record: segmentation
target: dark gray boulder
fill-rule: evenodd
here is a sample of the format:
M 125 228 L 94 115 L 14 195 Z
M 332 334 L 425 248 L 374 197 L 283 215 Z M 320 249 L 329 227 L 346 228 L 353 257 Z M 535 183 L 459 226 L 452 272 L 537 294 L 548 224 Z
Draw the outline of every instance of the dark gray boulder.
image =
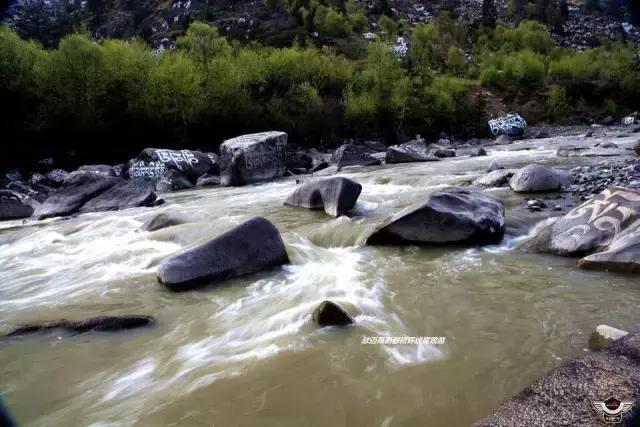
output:
M 293 193 L 288 197 L 284 204 L 290 206 L 302 207 L 310 209 L 323 209 L 328 214 L 336 217 L 348 211 L 354 207 L 363 187 L 358 183 L 347 178 L 339 177 L 332 178 L 309 181 L 297 187 Z
M 377 151 L 364 145 L 348 143 L 339 147 L 334 153 L 332 157 L 332 162 L 337 163 L 338 170 L 348 166 L 368 166 L 381 164 L 381 160 L 373 156 Z
M 78 168 L 78 171 L 83 171 L 101 175 L 108 176 L 113 176 L 113 177 L 117 176 L 115 171 L 113 167 L 108 165 L 86 165 Z
M 578 264 L 583 268 L 627 272 L 637 272 L 640 261 L 640 192 L 630 189 L 613 187 L 606 190 L 542 229 L 528 242 L 523 245 L 522 249 L 568 256 L 585 256 Z
M 35 209 L 34 216 L 39 219 L 43 219 L 58 216 L 70 215 L 75 213 L 88 201 L 123 181 L 119 178 L 84 172 L 70 174 L 64 181 L 63 186 L 52 192 L 46 200 L 39 206 Z
M 636 143 L 634 147 L 634 150 L 636 154 L 640 155 L 640 141 Z
M 532 164 L 516 171 L 510 181 L 509 184 L 512 190 L 518 192 L 531 192 L 554 191 L 571 184 L 572 180 L 569 174 L 563 171 L 546 167 L 538 164 Z
M 313 158 L 307 153 L 303 151 L 297 151 L 293 152 L 287 152 L 286 155 L 285 165 L 286 169 L 290 170 L 297 169 L 311 169 L 313 166 Z
M 4 220 L 26 218 L 31 216 L 38 205 L 38 202 L 32 199 L 28 196 L 11 190 L 0 190 L 0 220 Z
M 329 163 L 326 161 L 321 161 L 313 166 L 311 170 L 308 172 L 314 173 L 320 171 L 329 167 Z
M 220 147 L 220 169 L 221 185 L 228 186 L 239 186 L 269 180 L 283 176 L 285 169 L 285 156 L 288 137 L 286 133 L 277 131 L 271 131 L 240 136 L 224 141 Z
M 185 177 L 191 184 L 195 184 L 198 178 L 205 174 L 219 175 L 218 157 L 214 154 L 191 150 L 175 150 L 151 148 L 147 148 L 140 153 L 137 157 L 129 161 L 128 176 L 131 178 L 150 178 L 158 181 L 162 179 L 166 179 L 170 171 L 174 171 Z
M 604 423 L 603 413 L 595 408 L 593 402 L 602 402 L 612 397 L 622 401 L 634 401 L 631 410 L 622 416 L 620 422 L 614 425 L 629 427 L 640 425 L 640 409 L 637 404 L 640 399 L 640 333 L 633 333 L 612 342 L 603 352 L 590 353 L 584 357 L 567 362 L 554 369 L 504 403 L 490 416 L 472 425 L 476 427 L 502 427 L 525 426 L 531 427 L 564 426 L 598 427 L 611 424 Z
M 423 139 L 419 139 L 404 144 L 391 146 L 386 149 L 386 163 L 389 164 L 398 163 L 417 162 L 438 161 L 439 158 L 429 153 L 428 147 Z
M 70 334 L 79 334 L 94 331 L 110 332 L 151 326 L 155 323 L 155 319 L 151 316 L 131 315 L 123 316 L 103 316 L 95 317 L 79 321 L 70 321 L 66 319 L 34 324 L 30 324 L 19 327 L 5 336 L 10 337 L 16 337 L 41 333 L 47 333 L 56 330 Z
M 161 213 L 154 216 L 143 224 L 138 231 L 146 231 L 150 232 L 186 223 L 187 221 L 177 216 L 165 213 Z
M 221 180 L 219 175 L 215 175 L 205 174 L 198 178 L 196 185 L 198 187 L 211 186 L 215 186 L 220 185 Z
M 564 144 L 559 146 L 555 154 L 560 157 L 568 157 L 579 156 L 583 151 L 587 150 L 587 147 L 583 147 L 572 144 Z
M 355 323 L 354 322 L 353 318 L 339 305 L 331 301 L 325 300 L 319 306 L 315 308 L 312 314 L 312 321 L 317 325 L 321 327 L 332 326 L 344 326 Z
M 159 192 L 163 192 L 163 193 L 188 189 L 193 188 L 194 185 L 180 172 L 176 170 L 171 169 L 166 171 L 164 177 L 158 180 L 155 185 L 155 189 Z
M 20 181 L 13 181 L 8 184 L 6 188 L 13 191 L 29 196 L 30 198 L 39 202 L 43 202 L 54 190 L 53 188 L 40 184 L 30 184 Z
M 10 182 L 21 181 L 23 180 L 23 176 L 19 169 L 12 169 L 8 171 L 5 174 L 6 179 Z
M 487 188 L 496 187 L 506 186 L 511 178 L 516 171 L 512 169 L 497 169 L 473 181 L 473 185 Z
M 273 267 L 288 263 L 288 256 L 283 242 L 279 232 L 273 224 L 264 218 L 256 217 L 221 235 L 212 241 L 167 258 L 159 265 L 157 278 L 159 282 L 174 291 L 181 291 L 195 288 L 208 283 L 219 282 L 225 280 L 258 272 Z
M 492 172 L 497 170 L 504 169 L 504 167 L 495 159 L 493 159 L 488 167 L 487 172 Z
M 458 188 L 446 188 L 430 194 L 425 202 L 417 203 L 386 220 L 367 240 L 369 245 L 406 243 L 417 244 L 455 243 L 466 244 L 482 244 L 499 242 L 503 237 L 505 228 L 504 207 L 501 201 L 480 191 Z
M 154 184 L 152 180 L 143 178 L 132 178 L 132 179 L 118 183 L 95 197 L 87 201 L 80 209 L 80 213 L 104 211 L 117 210 L 143 206 L 148 207 L 153 206 L 157 197 L 154 191 Z

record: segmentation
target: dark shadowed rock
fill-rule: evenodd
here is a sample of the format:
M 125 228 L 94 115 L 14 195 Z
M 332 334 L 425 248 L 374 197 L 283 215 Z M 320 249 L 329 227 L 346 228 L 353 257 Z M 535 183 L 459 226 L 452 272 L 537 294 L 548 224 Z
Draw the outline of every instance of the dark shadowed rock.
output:
M 640 192 L 634 190 L 621 188 L 610 188 L 582 205 L 572 210 L 563 217 L 541 229 L 531 240 L 523 245 L 523 249 L 569 256 L 585 256 L 578 264 L 583 268 L 628 272 L 637 272 L 640 262 Z
M 640 155 L 640 141 L 635 144 L 634 150 L 636 153 L 636 154 Z
M 334 302 L 328 300 L 323 302 L 312 312 L 312 321 L 321 327 L 332 326 L 345 326 L 354 323 L 353 319 L 344 309 Z
M 437 148 L 437 149 L 433 151 L 433 155 L 439 158 L 444 158 L 455 157 L 456 153 L 453 149 L 441 148 Z
M 158 192 L 167 192 L 183 190 L 192 188 L 194 185 L 180 172 L 176 170 L 171 169 L 166 171 L 164 177 L 157 181 L 155 188 Z
M 0 190 L 0 220 L 4 220 L 24 218 L 30 217 L 33 213 L 38 204 L 39 203 L 28 196 L 11 190 Z
M 309 171 L 312 173 L 314 173 L 327 168 L 329 167 L 329 163 L 326 161 L 321 161 L 313 166 L 313 168 Z
M 439 158 L 429 153 L 428 147 L 423 139 L 419 139 L 404 144 L 391 146 L 386 149 L 386 164 L 414 162 L 439 161 Z
M 408 243 L 421 244 L 444 243 L 494 243 L 501 240 L 505 230 L 504 209 L 501 201 L 482 192 L 458 188 L 447 188 L 430 194 L 425 203 L 418 203 L 396 214 L 383 223 L 367 240 L 367 245 Z
M 151 179 L 139 178 L 135 178 L 121 182 L 117 184 L 95 197 L 86 202 L 80 209 L 80 213 L 116 210 L 145 206 L 152 206 L 156 199 L 156 195 L 154 191 L 154 184 Z
M 138 231 L 148 231 L 150 232 L 173 226 L 182 224 L 188 222 L 185 220 L 177 216 L 165 213 L 161 213 L 154 216 L 143 224 Z
M 168 179 L 169 171 L 174 171 L 185 177 L 191 184 L 195 184 L 199 177 L 205 174 L 211 174 L 215 175 L 219 174 L 218 158 L 215 154 L 189 150 L 173 150 L 165 149 L 147 148 L 140 153 L 137 157 L 129 162 L 128 176 L 131 178 L 150 178 L 158 181 L 162 179 Z
M 511 178 L 516 171 L 512 169 L 497 169 L 473 181 L 473 185 L 489 188 L 493 187 L 497 187 L 506 186 Z
M 280 234 L 276 227 L 269 221 L 261 217 L 256 217 L 223 234 L 210 242 L 167 258 L 160 265 L 158 269 L 158 281 L 174 291 L 179 291 L 191 289 L 207 283 L 219 282 L 225 280 L 258 272 L 276 266 L 288 263 L 288 256 Z
M 560 170 L 548 168 L 544 166 L 536 164 L 531 164 L 515 172 L 509 183 L 512 190 L 518 192 L 530 192 L 553 191 L 558 190 L 564 186 L 571 184 L 572 180 L 568 173 Z
M 220 167 L 221 185 L 228 186 L 239 186 L 272 179 L 283 176 L 285 169 L 285 155 L 287 143 L 287 134 L 283 132 L 271 131 L 260 133 L 245 135 L 224 141 L 220 147 Z
M 382 162 L 373 156 L 377 151 L 367 146 L 348 143 L 349 144 L 344 144 L 337 149 L 332 157 L 332 161 L 337 164 L 338 170 L 348 166 L 365 166 L 378 165 Z
M 78 334 L 93 331 L 98 331 L 109 332 L 151 326 L 155 323 L 155 319 L 150 316 L 130 315 L 124 316 L 101 316 L 78 321 L 71 321 L 64 319 L 36 324 L 30 324 L 17 328 L 5 336 L 14 337 L 40 333 L 46 333 L 56 329 L 71 334 Z
M 29 196 L 30 198 L 39 202 L 43 202 L 54 190 L 53 188 L 40 184 L 30 184 L 20 181 L 14 181 L 7 184 L 7 189 Z
M 602 352 L 589 354 L 583 358 L 572 360 L 557 367 L 504 403 L 490 416 L 474 424 L 473 427 L 503 427 L 524 426 L 531 427 L 564 426 L 599 427 L 605 425 L 602 412 L 596 411 L 592 402 L 602 402 L 613 396 L 620 400 L 635 402 L 630 412 L 625 413 L 620 423 L 614 425 L 629 427 L 640 425 L 640 411 L 636 404 L 640 399 L 640 333 L 633 333 L 614 341 Z
M 211 186 L 215 186 L 220 185 L 220 176 L 215 175 L 205 174 L 198 178 L 196 185 L 198 187 Z
M 311 169 L 313 166 L 313 159 L 310 155 L 303 151 L 298 151 L 296 152 L 290 152 L 286 153 L 286 158 L 285 165 L 286 169 L 290 170 L 295 169 Z
M 324 209 L 327 214 L 334 216 L 338 216 L 352 209 L 355 205 L 362 189 L 360 184 L 347 178 L 337 177 L 327 179 L 315 180 L 306 182 L 302 185 L 297 187 L 293 193 L 285 200 L 285 205 L 315 209 Z
M 83 171 L 106 176 L 111 176 L 115 177 L 116 173 L 112 166 L 106 165 L 86 165 L 78 168 L 78 171 Z
M 46 200 L 35 210 L 34 215 L 39 219 L 43 219 L 58 216 L 70 215 L 76 213 L 86 202 L 102 193 L 117 184 L 123 182 L 123 179 L 85 172 L 81 172 L 68 175 L 64 182 L 63 186 L 52 192 Z
M 6 179 L 10 182 L 21 181 L 23 180 L 23 176 L 19 169 L 12 169 L 8 171 L 5 174 Z

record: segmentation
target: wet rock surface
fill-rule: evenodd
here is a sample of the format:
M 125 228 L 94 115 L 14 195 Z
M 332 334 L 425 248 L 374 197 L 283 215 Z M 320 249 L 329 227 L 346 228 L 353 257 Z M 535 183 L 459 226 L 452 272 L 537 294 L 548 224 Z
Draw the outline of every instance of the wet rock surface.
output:
M 79 321 L 71 321 L 64 319 L 41 323 L 30 324 L 19 327 L 6 335 L 6 337 L 17 337 L 35 334 L 44 334 L 55 330 L 74 335 L 93 331 L 110 332 L 132 329 L 151 326 L 155 323 L 155 319 L 151 316 L 131 315 L 125 316 L 102 316 L 90 318 Z
M 347 143 L 339 147 L 334 153 L 331 159 L 333 162 L 337 164 L 338 170 L 348 166 L 368 166 L 381 164 L 381 160 L 373 156 L 379 151 L 366 145 L 362 144 Z
M 125 209 L 137 207 L 146 207 L 153 206 L 157 197 L 154 191 L 154 185 L 152 180 L 143 178 L 135 178 L 118 183 L 99 195 L 89 200 L 78 211 L 82 213 Z
M 531 192 L 554 191 L 559 189 L 571 183 L 571 178 L 566 172 L 536 164 L 531 164 L 521 169 L 517 170 L 509 181 L 509 185 L 513 191 L 520 192 Z
M 23 194 L 9 190 L 0 190 L 0 220 L 4 220 L 26 218 L 31 216 L 38 205 L 38 202 Z
M 302 207 L 310 209 L 323 209 L 328 214 L 334 216 L 338 216 L 350 210 L 354 207 L 363 187 L 359 183 L 347 178 L 337 177 L 306 182 L 302 185 L 297 187 L 293 193 L 285 200 L 285 205 L 291 206 Z
M 354 323 L 353 318 L 339 305 L 329 300 L 323 302 L 312 312 L 312 319 L 315 324 L 321 327 L 332 326 L 345 326 Z
M 159 282 L 171 290 L 180 291 L 191 289 L 204 285 L 254 273 L 273 267 L 288 263 L 288 256 L 278 229 L 269 221 L 261 217 L 256 217 L 240 225 L 209 242 L 202 245 L 174 255 L 164 260 L 158 268 L 157 278 Z
M 504 208 L 501 201 L 482 192 L 458 188 L 448 188 L 431 193 L 425 202 L 416 204 L 402 211 L 383 222 L 367 240 L 368 245 L 391 244 L 422 244 L 443 243 L 478 244 L 495 243 L 502 239 L 505 227 Z
M 283 132 L 271 131 L 260 133 L 245 135 L 224 141 L 220 147 L 220 167 L 221 185 L 228 186 L 239 186 L 272 179 L 283 176 L 285 169 L 285 157 L 287 142 L 287 134 Z
M 586 200 L 589 196 L 600 193 L 610 186 L 622 186 L 640 191 L 640 160 L 636 159 L 622 159 L 605 161 L 592 165 L 579 166 L 569 171 L 575 183 L 567 188 L 582 200 Z

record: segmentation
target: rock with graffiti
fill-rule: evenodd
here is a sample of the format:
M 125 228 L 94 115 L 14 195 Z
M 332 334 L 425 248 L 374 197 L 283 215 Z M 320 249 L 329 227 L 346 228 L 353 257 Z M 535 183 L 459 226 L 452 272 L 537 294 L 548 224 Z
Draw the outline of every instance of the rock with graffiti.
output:
M 280 177 L 284 174 L 285 166 L 285 156 L 288 137 L 286 133 L 277 131 L 265 132 L 245 135 L 230 139 L 223 142 L 220 147 L 220 169 L 221 185 L 232 186 L 239 186 Z
M 527 249 L 567 256 L 584 256 L 579 262 L 579 267 L 613 271 L 640 272 L 640 192 L 629 188 L 613 187 L 605 190 L 597 196 L 571 211 L 556 221 L 542 228 L 532 240 L 525 245 Z
M 38 204 L 38 202 L 28 196 L 15 191 L 5 189 L 0 191 L 0 220 L 17 219 L 30 217 L 33 213 Z
M 521 138 L 527 125 L 525 119 L 517 113 L 510 113 L 495 119 L 489 120 L 488 124 L 491 132 L 494 136 L 507 135 L 513 138 Z
M 178 172 L 194 184 L 201 175 L 208 174 L 212 174 L 216 175 L 219 173 L 217 156 L 212 153 L 206 153 L 190 150 L 173 150 L 165 149 L 147 148 L 140 153 L 136 158 L 130 161 L 128 173 L 131 178 L 151 178 L 155 180 L 166 179 L 168 171 L 172 170 Z

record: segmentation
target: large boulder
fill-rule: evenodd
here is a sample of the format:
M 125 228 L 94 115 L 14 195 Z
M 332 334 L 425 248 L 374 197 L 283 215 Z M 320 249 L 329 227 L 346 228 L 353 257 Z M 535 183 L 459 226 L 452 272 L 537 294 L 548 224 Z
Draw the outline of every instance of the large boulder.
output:
M 73 214 L 77 212 L 87 201 L 95 197 L 119 183 L 123 182 L 121 178 L 112 177 L 86 172 L 82 172 L 69 175 L 64 181 L 63 186 L 52 192 L 46 200 L 39 206 L 35 209 L 34 216 L 40 219 Z
M 427 145 L 423 139 L 419 139 L 404 144 L 391 146 L 386 149 L 386 164 L 398 163 L 417 162 L 438 161 L 439 158 L 429 153 Z
M 381 163 L 380 159 L 373 156 L 377 151 L 365 145 L 359 144 L 347 143 L 339 147 L 334 153 L 332 157 L 332 162 L 337 163 L 338 170 L 348 166 L 365 166 L 378 165 Z
M 313 158 L 307 153 L 303 151 L 296 151 L 292 152 L 287 152 L 286 155 L 285 165 L 286 169 L 290 170 L 297 169 L 311 169 L 313 166 Z
M 532 192 L 555 191 L 567 185 L 571 184 L 572 180 L 569 174 L 561 170 L 553 169 L 537 164 L 532 164 L 516 171 L 510 181 L 509 184 L 512 190 L 518 192 Z
M 140 153 L 136 158 L 130 161 L 128 172 L 129 178 L 150 178 L 158 181 L 166 178 L 169 171 L 173 171 L 178 172 L 194 184 L 201 175 L 206 174 L 219 174 L 218 159 L 216 154 L 190 150 L 173 150 L 165 149 L 147 148 Z
M 602 352 L 588 354 L 582 358 L 569 361 L 554 369 L 510 399 L 505 402 L 490 416 L 474 424 L 473 427 L 501 427 L 524 426 L 536 427 L 553 426 L 573 426 L 596 427 L 608 425 L 604 420 L 601 405 L 611 397 L 624 401 L 634 402 L 631 411 L 621 414 L 620 421 L 614 425 L 629 427 L 640 425 L 640 411 L 637 406 L 640 399 L 640 333 L 633 333 L 614 341 Z
M 506 115 L 495 119 L 489 120 L 488 124 L 491 132 L 494 136 L 505 135 L 517 139 L 523 136 L 527 124 L 524 118 L 516 113 L 510 113 Z
M 345 326 L 354 323 L 353 318 L 339 305 L 331 301 L 327 300 L 321 303 L 320 305 L 315 308 L 312 314 L 312 319 L 315 324 L 321 327 L 332 326 Z
M 492 171 L 485 175 L 480 177 L 473 181 L 473 185 L 487 188 L 496 187 L 506 186 L 511 178 L 516 171 L 512 169 L 498 169 Z
M 55 188 L 61 186 L 69 175 L 67 171 L 60 169 L 56 169 L 46 174 L 46 177 L 51 184 L 50 185 Z
M 310 181 L 305 183 L 297 188 L 285 201 L 285 205 L 315 209 L 324 209 L 327 214 L 334 216 L 338 216 L 348 211 L 354 207 L 363 187 L 358 183 L 347 178 L 339 177 Z
M 239 186 L 272 179 L 283 176 L 285 168 L 285 155 L 287 143 L 287 134 L 283 132 L 271 131 L 240 136 L 223 142 L 220 147 L 220 168 L 221 184 L 227 186 Z
M 441 148 L 437 148 L 433 151 L 433 155 L 437 157 L 438 158 L 448 158 L 457 156 L 455 150 L 447 148 L 439 147 Z
M 188 179 L 178 170 L 170 169 L 165 174 L 161 179 L 157 180 L 155 187 L 158 192 L 167 192 L 183 190 L 192 188 L 194 186 L 192 182 Z
M 606 190 L 542 229 L 528 242 L 522 248 L 530 250 L 568 256 L 585 256 L 579 262 L 579 266 L 586 268 L 628 272 L 640 271 L 640 191 L 614 187 Z
M 14 181 L 9 183 L 6 187 L 8 189 L 29 196 L 30 198 L 39 202 L 43 202 L 54 190 L 54 189 L 45 185 L 39 184 L 29 184 L 25 182 L 19 181 Z
M 11 190 L 0 190 L 0 220 L 4 220 L 26 218 L 31 216 L 38 205 L 38 202 L 32 199 L 28 196 Z
M 425 202 L 417 203 L 393 216 L 383 223 L 367 240 L 367 244 L 393 244 L 402 243 L 425 244 L 447 243 L 480 244 L 499 242 L 503 236 L 505 228 L 504 207 L 501 201 L 482 192 L 459 188 L 446 188 L 430 194 Z
M 15 337 L 40 333 L 46 333 L 56 329 L 70 334 L 78 334 L 93 331 L 111 332 L 116 331 L 151 326 L 155 323 L 155 319 L 151 316 L 131 315 L 124 316 L 102 316 L 90 318 L 79 321 L 70 321 L 66 319 L 25 325 L 15 329 L 6 335 L 8 337 Z
M 181 217 L 167 213 L 161 213 L 154 216 L 145 222 L 137 231 L 146 231 L 151 232 L 170 227 L 186 223 L 188 221 Z
M 280 234 L 276 227 L 269 221 L 261 217 L 256 217 L 223 234 L 215 239 L 202 245 L 172 256 L 164 260 L 158 268 L 158 281 L 170 289 L 176 291 L 188 290 L 207 283 L 218 282 L 228 279 L 255 273 L 268 268 L 288 263 L 288 256 Z
M 134 178 L 119 183 L 86 202 L 80 209 L 80 213 L 102 211 L 119 210 L 129 208 L 145 206 L 153 206 L 157 196 L 154 192 L 154 184 L 151 179 L 139 178 Z

